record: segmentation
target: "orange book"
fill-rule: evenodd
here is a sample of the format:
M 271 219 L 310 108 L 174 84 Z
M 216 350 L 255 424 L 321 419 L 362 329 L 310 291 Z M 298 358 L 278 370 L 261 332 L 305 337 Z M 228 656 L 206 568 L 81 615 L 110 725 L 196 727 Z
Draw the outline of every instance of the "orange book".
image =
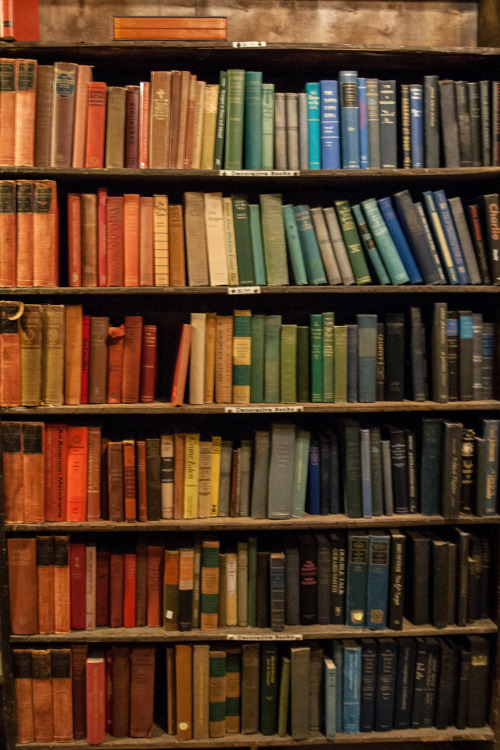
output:
M 135 453 L 135 440 L 123 440 L 123 464 L 125 520 L 132 522 L 137 521 L 136 500 L 136 476 Z
M 68 429 L 67 425 L 47 423 L 45 427 L 45 516 L 47 521 L 65 521 L 67 517 L 67 445 Z M 5 432 L 5 425 L 3 431 Z
M 108 268 L 108 275 L 107 286 L 123 286 L 124 276 L 123 230 L 123 220 L 124 198 L 117 196 L 107 198 L 107 246 Z
M 140 82 L 140 115 L 139 138 L 139 167 L 148 169 L 149 164 L 149 122 L 150 100 L 150 82 Z
M 123 367 L 123 352 L 125 337 L 125 327 L 123 324 L 117 327 L 109 326 L 108 343 L 108 359 L 107 382 L 107 403 L 121 403 L 121 398 Z
M 82 343 L 83 311 L 81 305 L 65 305 L 65 344 L 64 361 L 65 365 L 64 384 L 64 404 L 76 405 L 81 403 Z
M 55 560 L 54 537 L 50 536 L 36 536 L 36 545 L 37 578 L 38 596 L 38 629 L 39 633 L 44 634 L 54 633 L 54 606 L 55 602 L 54 593 L 54 564 Z
M 107 190 L 99 187 L 97 195 L 98 208 L 97 211 L 98 215 L 97 230 L 98 258 L 98 286 L 108 286 L 108 263 L 107 240 Z
M 192 336 L 192 326 L 189 324 L 183 324 L 174 373 L 171 398 L 172 405 L 183 405 L 190 351 Z
M 33 214 L 34 210 L 34 182 L 30 180 L 18 180 L 16 183 L 16 242 L 17 246 L 16 261 L 16 280 L 17 286 L 33 287 L 33 247 L 34 233 L 33 224 L 34 218 Z
M 231 403 L 232 399 L 232 350 L 233 328 L 233 317 L 218 315 L 216 321 L 215 360 L 215 403 Z
M 205 375 L 204 398 L 204 403 L 209 404 L 214 402 L 215 370 L 215 346 L 217 313 L 207 313 L 206 320 L 205 343 Z
M 147 483 L 146 460 L 146 445 L 145 441 L 137 441 L 137 485 L 138 507 L 138 520 L 141 522 L 148 520 L 147 507 Z
M 22 435 L 22 423 L 7 421 L 2 424 L 2 452 L 4 505 L 5 521 L 12 523 L 21 523 L 25 521 L 25 511 L 23 470 Z
M 36 742 L 52 742 L 54 738 L 53 723 L 53 704 L 52 681 L 51 658 L 49 650 L 36 649 L 31 651 L 32 666 L 33 708 L 35 735 Z
M 16 109 L 16 84 L 18 60 L 14 59 L 0 58 L 0 76 L 2 83 L 0 94 L 0 121 L 2 124 L 0 131 L 0 164 L 4 166 L 14 165 L 15 161 Z
M 67 484 L 67 520 L 72 521 L 86 521 L 87 515 L 87 510 L 86 506 L 87 498 L 87 467 L 88 445 L 88 431 L 86 427 L 81 427 L 69 426 L 68 431 L 68 442 L 67 457 L 68 461 Z
M 88 89 L 89 85 L 92 80 L 92 66 L 79 64 L 78 69 L 75 100 L 75 109 L 73 133 L 72 167 L 77 168 L 82 168 L 86 166 L 85 161 L 87 121 L 88 99 Z
M 123 627 L 135 627 L 135 610 L 136 588 L 136 555 L 133 553 L 124 555 L 124 580 Z
M 186 286 L 185 251 L 183 209 L 181 205 L 170 205 L 168 208 L 168 224 L 170 251 L 169 257 L 170 269 L 170 285 L 176 287 L 181 287 Z
M 34 634 L 38 633 L 38 626 L 36 550 L 36 538 L 8 538 L 7 543 L 10 613 L 12 633 L 18 635 Z
M 155 396 L 156 383 L 157 375 L 157 326 L 153 325 L 144 325 L 143 330 L 141 356 L 140 403 L 153 403 Z
M 126 93 L 125 110 L 125 151 L 124 164 L 125 168 L 139 168 L 139 139 L 140 135 L 139 131 L 140 123 L 140 87 L 136 85 L 127 85 L 125 88 Z
M 13 649 L 13 671 L 15 690 L 17 741 L 22 744 L 33 742 L 35 741 L 35 736 L 33 710 L 33 693 L 31 659 L 31 653 L 29 649 Z
M 188 644 L 175 644 L 175 666 L 176 694 L 177 722 L 176 735 L 178 740 L 188 740 L 192 739 L 192 646 Z
M 68 282 L 70 287 L 78 287 L 82 285 L 81 262 L 81 255 L 82 251 L 81 240 L 81 194 L 69 193 L 67 197 L 68 233 Z
M 16 286 L 16 183 L 12 180 L 0 180 L 0 286 Z
M 140 232 L 139 255 L 139 280 L 140 286 L 154 286 L 154 246 L 153 242 L 154 226 L 154 199 L 151 197 L 140 197 Z
M 14 302 L 0 302 L 0 406 L 21 406 L 21 361 L 20 338 L 20 325 L 19 320 L 25 307 L 22 303 Z
M 134 287 L 139 286 L 139 280 L 140 220 L 140 195 L 136 194 L 125 194 L 123 197 L 124 201 L 123 216 L 123 242 L 124 264 L 124 286 L 129 287 Z
M 122 403 L 138 403 L 140 392 L 141 354 L 143 321 L 141 316 L 125 316 L 125 336 L 123 356 L 122 400 Z
M 72 688 L 71 649 L 51 649 L 52 673 L 53 705 L 53 716 L 54 738 L 55 742 L 73 742 L 73 721 Z
M 15 164 L 19 166 L 34 166 L 35 121 L 36 88 L 37 70 L 37 61 L 29 59 L 18 59 L 17 64 L 17 76 L 15 112 Z
M 189 95 L 187 113 L 187 118 L 185 144 L 185 148 L 183 168 L 188 169 L 192 168 L 192 161 L 194 146 L 195 111 L 196 107 L 197 77 L 195 74 L 191 74 L 189 91 Z
M 51 180 L 35 181 L 34 208 L 34 257 L 33 286 L 57 287 L 59 283 L 59 216 L 57 200 L 57 189 L 56 182 Z
M 80 196 L 81 210 L 81 285 L 87 287 L 95 287 L 98 283 L 98 240 L 97 231 L 98 218 L 97 197 L 95 193 L 83 193 Z
M 148 545 L 148 588 L 147 611 L 147 625 L 159 627 L 163 623 L 162 610 L 162 601 L 164 548 L 163 545 Z
M 183 518 L 184 499 L 184 467 L 185 445 L 185 434 L 181 433 L 174 433 L 174 496 L 173 519 L 179 519 Z
M 44 423 L 24 422 L 22 427 L 23 457 L 24 512 L 26 521 L 34 523 L 45 523 L 44 493 L 45 486 L 44 473 Z
M 70 632 L 71 627 L 70 622 L 70 578 L 69 555 L 69 536 L 54 536 L 54 599 L 55 603 L 54 616 L 54 633 L 65 633 Z
M 100 520 L 101 516 L 100 499 L 101 456 L 101 427 L 97 425 L 87 427 L 88 449 L 87 472 L 87 516 L 86 520 L 91 522 Z
M 107 99 L 107 84 L 103 82 L 89 82 L 87 92 L 86 131 L 85 158 L 85 168 L 104 168 L 105 135 L 106 111 Z

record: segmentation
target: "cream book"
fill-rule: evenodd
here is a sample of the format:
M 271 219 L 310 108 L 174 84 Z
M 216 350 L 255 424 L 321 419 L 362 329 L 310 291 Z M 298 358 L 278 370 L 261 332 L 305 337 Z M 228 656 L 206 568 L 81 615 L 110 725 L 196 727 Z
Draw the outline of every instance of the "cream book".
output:
M 206 325 L 206 313 L 191 313 L 190 322 L 192 329 L 192 336 L 190 357 L 189 378 L 189 404 L 204 404 L 205 370 L 205 347 Z
M 223 204 L 222 193 L 204 193 L 204 212 L 208 259 L 210 282 L 210 286 L 221 286 L 228 285 L 229 279 L 224 227 Z
M 201 169 L 207 169 L 212 170 L 214 167 L 214 157 L 215 141 L 219 88 L 217 83 L 212 85 L 207 85 L 205 89 L 205 95 L 203 125 L 201 160 Z

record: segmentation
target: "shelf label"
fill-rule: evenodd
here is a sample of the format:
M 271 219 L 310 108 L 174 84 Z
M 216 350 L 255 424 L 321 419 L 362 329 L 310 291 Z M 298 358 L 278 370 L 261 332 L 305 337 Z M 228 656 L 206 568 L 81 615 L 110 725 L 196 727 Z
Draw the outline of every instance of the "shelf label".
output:
M 243 286 L 241 287 L 228 287 L 227 291 L 229 295 L 238 295 L 257 294 L 261 294 L 261 286 Z
M 294 413 L 303 412 L 303 406 L 299 405 L 294 405 L 292 406 L 231 406 L 225 407 L 225 413 L 233 413 L 237 414 L 242 413 Z
M 226 640 L 233 641 L 303 641 L 303 634 L 288 634 L 284 633 L 262 634 L 257 635 L 241 634 L 227 634 Z
M 226 177 L 291 177 L 300 176 L 300 170 L 232 170 L 224 169 L 219 171 L 219 176 Z
M 232 44 L 233 48 L 259 48 L 266 47 L 266 41 L 233 41 Z

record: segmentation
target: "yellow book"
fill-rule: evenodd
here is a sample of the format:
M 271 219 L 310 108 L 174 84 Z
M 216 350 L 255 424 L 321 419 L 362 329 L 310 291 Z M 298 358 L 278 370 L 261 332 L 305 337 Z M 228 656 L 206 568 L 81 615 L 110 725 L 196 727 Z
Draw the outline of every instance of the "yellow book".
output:
M 212 442 L 208 440 L 200 442 L 199 457 L 199 471 L 198 494 L 198 518 L 208 518 L 211 514 L 211 485 L 212 463 Z
M 198 518 L 198 493 L 200 462 L 200 434 L 186 434 L 185 441 L 184 481 L 184 499 L 183 518 Z
M 153 237 L 154 259 L 154 286 L 164 286 L 169 285 L 169 255 L 168 232 L 168 197 L 165 195 L 154 195 L 154 233 Z
M 215 141 L 219 88 L 217 83 L 212 85 L 207 85 L 205 89 L 205 104 L 203 122 L 203 129 L 201 159 L 201 169 L 208 169 L 212 170 L 214 167 L 214 157 Z
M 221 454 L 222 438 L 219 436 L 213 436 L 212 439 L 211 462 L 211 507 L 210 516 L 218 516 L 219 510 L 219 492 L 220 476 Z

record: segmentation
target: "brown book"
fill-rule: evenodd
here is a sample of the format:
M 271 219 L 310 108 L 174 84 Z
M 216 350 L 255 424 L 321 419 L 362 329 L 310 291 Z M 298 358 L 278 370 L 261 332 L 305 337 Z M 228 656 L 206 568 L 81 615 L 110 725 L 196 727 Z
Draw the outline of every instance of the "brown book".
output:
M 209 286 L 208 261 L 204 215 L 204 203 L 203 192 L 184 192 L 184 214 L 186 246 L 188 286 Z
M 108 345 L 107 393 L 106 399 L 107 403 L 121 403 L 121 396 L 123 369 L 123 352 L 125 336 L 125 326 L 122 324 L 121 326 L 109 326 Z
M 193 151 L 191 166 L 194 169 L 201 169 L 201 164 L 202 143 L 203 135 L 203 125 L 205 105 L 206 87 L 206 82 L 197 80 L 196 85 L 195 118 L 194 124 Z
M 127 168 L 139 168 L 139 132 L 140 110 L 140 87 L 135 85 L 126 85 L 126 108 L 125 131 L 125 162 L 124 166 Z
M 110 627 L 114 628 L 123 626 L 123 604 L 124 582 L 124 555 L 120 553 L 116 553 L 112 552 L 110 558 Z
M 68 231 L 67 235 L 68 255 L 68 285 L 71 287 L 78 287 L 82 286 L 82 246 L 81 223 L 81 195 L 74 193 L 68 193 L 67 198 L 67 217 Z
M 19 406 L 21 402 L 21 362 L 20 339 L 20 324 L 19 320 L 23 311 L 23 304 L 16 302 L 0 302 L 0 370 L 1 374 L 0 383 L 0 406 Z
M 207 313 L 206 318 L 205 343 L 205 366 L 204 370 L 205 374 L 204 383 L 204 403 L 209 404 L 214 402 L 215 382 L 215 360 L 217 313 Z
M 140 363 L 141 361 L 140 390 L 140 403 L 151 403 L 155 400 L 155 395 L 157 375 L 157 325 L 144 325 L 142 333 L 142 341 Z
M 164 627 L 168 630 L 178 630 L 179 590 L 179 549 L 165 549 L 164 574 L 163 602 L 164 620 Z
M 123 358 L 122 403 L 138 403 L 140 391 L 141 359 L 142 337 L 143 320 L 141 316 L 125 316 L 125 336 Z
M 136 476 L 135 445 L 135 440 L 123 440 L 123 474 L 124 496 L 124 504 L 125 520 L 129 522 L 135 522 L 137 519 L 137 499 Z
M 253 644 L 243 644 L 242 649 L 242 653 L 241 698 L 241 732 L 244 734 L 252 734 L 258 732 L 259 728 L 259 674 L 260 648 L 258 643 Z
M 35 736 L 36 741 L 41 742 L 52 742 L 54 738 L 53 709 L 52 677 L 51 662 L 51 654 L 50 650 L 31 650 L 32 668 L 33 700 L 33 709 Z
M 101 517 L 100 502 L 101 476 L 101 427 L 97 425 L 87 427 L 87 434 L 87 513 L 87 521 L 93 522 L 99 521 Z
M 190 78 L 189 95 L 187 111 L 187 118 L 186 129 L 185 146 L 183 166 L 184 169 L 189 169 L 192 165 L 192 161 L 194 145 L 195 118 L 196 106 L 197 84 L 197 75 L 191 74 Z
M 101 457 L 100 461 L 101 473 L 100 479 L 101 505 L 101 519 L 109 519 L 109 505 L 108 482 L 108 475 L 107 452 L 109 440 L 108 438 L 101 438 Z
M 96 317 L 92 316 L 90 320 L 89 366 L 89 393 L 88 400 L 90 404 L 102 403 L 106 403 L 107 365 L 107 340 L 109 325 L 109 318 L 105 317 Z
M 64 367 L 65 319 L 65 310 L 63 305 L 42 305 L 43 331 L 42 386 L 42 401 L 45 406 L 59 406 L 63 404 Z
M 54 65 L 54 77 L 52 107 L 51 136 L 50 143 L 50 167 L 68 168 L 72 166 L 73 136 L 78 68 L 78 64 L 57 62 Z
M 184 488 L 184 467 L 185 445 L 185 433 L 174 433 L 174 501 L 173 518 L 178 519 L 183 518 Z
M 21 396 L 22 404 L 26 406 L 39 406 L 41 402 L 42 370 L 42 338 L 43 326 L 41 305 L 25 305 L 23 314 L 20 323 L 21 357 Z
M 72 692 L 71 650 L 68 648 L 51 650 L 52 689 L 53 699 L 53 720 L 54 742 L 73 742 L 73 717 Z
M 34 231 L 34 182 L 31 180 L 18 180 L 16 183 L 16 242 L 17 246 L 16 265 L 16 282 L 17 286 L 33 286 L 33 253 Z
M 123 468 L 123 445 L 121 441 L 110 441 L 108 444 L 108 454 L 107 458 L 108 466 L 108 486 L 109 508 L 109 519 L 113 522 L 119 522 L 124 521 L 125 517 L 124 508 L 124 491 Z
M 59 283 L 59 218 L 57 194 L 57 183 L 53 180 L 37 180 L 34 184 L 33 245 L 33 287 L 57 287 Z
M 155 676 L 155 661 L 156 651 L 155 647 L 133 646 L 131 650 L 130 657 L 130 714 L 129 737 L 151 737 L 153 726 L 154 692 Z
M 146 459 L 147 481 L 147 492 L 148 520 L 155 521 L 162 519 L 161 473 L 161 438 L 148 438 L 146 441 Z
M 151 197 L 141 196 L 140 201 L 140 229 L 139 252 L 139 282 L 140 286 L 154 286 L 154 246 L 153 242 L 154 228 L 154 199 Z
M 204 739 L 208 739 L 209 735 L 209 671 L 210 649 L 207 644 L 193 644 L 193 738 L 197 740 Z
M 231 403 L 232 399 L 232 350 L 233 328 L 233 317 L 218 315 L 216 321 L 215 360 L 215 403 Z
M 140 194 L 124 194 L 123 226 L 124 286 L 129 287 L 135 287 L 139 286 L 139 264 L 140 242 Z
M 5 521 L 11 523 L 21 523 L 25 521 L 25 511 L 22 444 L 22 423 L 6 421 L 2 425 L 2 452 L 4 505 Z
M 124 168 L 125 133 L 126 91 L 125 87 L 112 86 L 108 86 L 107 95 L 106 141 L 105 156 L 105 168 Z
M 64 400 L 65 404 L 74 405 L 80 404 L 81 399 L 82 347 L 83 310 L 81 305 L 65 305 L 65 371 L 64 390 L 65 396 Z
M 96 553 L 96 627 L 109 627 L 109 599 L 110 577 L 110 551 L 106 549 L 98 549 Z
M 192 646 L 187 644 L 175 644 L 175 669 L 176 691 L 176 735 L 178 740 L 192 740 Z
M 184 402 L 184 397 L 191 346 L 193 327 L 189 324 L 183 324 L 181 334 L 177 355 L 173 378 L 171 398 L 172 405 L 177 406 L 182 406 Z
M 107 649 L 104 654 L 105 664 L 105 732 L 111 735 L 113 720 L 113 670 L 112 653 L 110 649 Z
M 157 545 L 148 545 L 148 588 L 147 611 L 147 625 L 159 627 L 162 623 L 162 600 L 163 578 L 163 568 L 164 550 L 163 546 Z
M 67 633 L 71 631 L 70 618 L 70 578 L 69 555 L 69 536 L 54 536 L 54 599 L 55 603 L 54 614 L 54 633 Z
M 114 16 L 113 21 L 113 39 L 181 40 L 204 40 L 227 39 L 227 19 L 222 17 L 175 17 L 153 16 L 149 17 L 121 16 Z
M 128 737 L 129 721 L 130 697 L 130 650 L 128 646 L 112 646 L 112 729 L 111 734 L 115 737 Z
M 29 59 L 18 59 L 17 64 L 16 99 L 15 106 L 15 144 L 14 165 L 34 166 L 34 161 L 35 109 L 36 101 L 37 60 Z
M 23 425 L 23 474 L 24 496 L 24 512 L 26 520 L 30 522 L 41 523 L 45 522 L 45 482 L 44 471 L 45 467 L 44 452 L 44 423 L 26 422 Z
M 38 631 L 42 634 L 54 633 L 54 605 L 55 601 L 54 596 L 54 537 L 48 536 L 36 536 L 36 545 L 37 581 L 38 600 L 37 604 L 38 608 Z
M 149 168 L 149 131 L 150 109 L 150 81 L 140 83 L 140 95 L 139 134 L 139 167 L 145 169 Z
M 169 167 L 169 140 L 171 105 L 171 83 L 172 75 L 171 71 L 152 71 L 150 87 L 150 128 L 149 151 L 149 169 L 165 169 Z
M 169 255 L 169 281 L 171 286 L 176 287 L 186 287 L 185 251 L 183 210 L 182 205 L 169 205 L 168 210 Z
M 32 678 L 31 653 L 29 649 L 13 649 L 12 653 L 13 661 L 13 670 L 15 694 L 16 719 L 17 731 L 17 741 L 21 744 L 35 742 L 35 737 L 33 707 L 33 693 Z
M 138 521 L 148 521 L 147 504 L 147 481 L 146 458 L 146 441 L 137 441 L 137 482 L 138 504 Z
M 38 620 L 37 603 L 38 599 L 37 586 L 36 543 L 35 538 L 9 538 L 7 542 L 9 587 L 9 593 L 11 624 L 11 632 L 16 635 L 38 634 Z
M 50 167 L 50 144 L 52 113 L 52 106 L 54 83 L 54 66 L 50 65 L 38 65 L 37 73 L 35 127 L 35 166 L 40 167 Z
M 189 103 L 191 84 L 191 73 L 188 71 L 181 71 L 181 88 L 179 114 L 179 124 L 177 140 L 177 152 L 175 164 L 170 163 L 171 168 L 184 169 L 184 160 L 186 148 L 187 123 L 188 117 Z
M 77 79 L 75 101 L 75 109 L 73 135 L 73 142 L 72 165 L 75 168 L 83 168 L 85 165 L 85 156 L 87 120 L 88 87 L 92 79 L 92 66 L 88 65 L 79 65 Z
M 85 630 L 94 630 L 96 627 L 96 613 L 97 591 L 97 551 L 95 543 L 88 543 L 85 547 Z
M 136 591 L 135 614 L 135 623 L 136 627 L 144 627 L 147 623 L 147 611 L 148 557 L 147 542 L 140 540 L 136 546 Z
M 107 257 L 108 271 L 107 286 L 123 286 L 124 282 L 124 254 L 123 245 L 124 223 L 123 217 L 124 205 L 124 200 L 123 196 L 111 196 L 107 198 Z
M 171 97 L 169 138 L 168 161 L 168 167 L 172 169 L 177 169 L 177 156 L 179 140 L 180 116 L 182 85 L 182 78 L 183 72 L 178 70 L 171 70 Z
M 94 287 L 98 286 L 98 248 L 97 235 L 98 231 L 97 210 L 97 194 L 84 193 L 80 195 L 81 205 L 81 244 L 82 286 L 87 287 Z
M 73 711 L 73 732 L 75 740 L 86 738 L 86 664 L 88 648 L 88 644 L 74 644 L 71 646 L 72 658 L 72 689 Z
M 12 251 L 16 246 L 16 183 L 12 180 L 0 180 L 0 286 L 16 286 L 16 253 Z
M 105 130 L 107 102 L 107 84 L 103 82 L 92 82 L 88 84 L 88 95 L 86 136 L 85 157 L 85 166 L 88 168 L 104 168 Z
M 177 723 L 176 718 L 176 699 L 175 676 L 175 646 L 166 646 L 166 676 L 167 698 L 167 730 L 169 735 L 174 735 L 176 732 L 176 727 Z

